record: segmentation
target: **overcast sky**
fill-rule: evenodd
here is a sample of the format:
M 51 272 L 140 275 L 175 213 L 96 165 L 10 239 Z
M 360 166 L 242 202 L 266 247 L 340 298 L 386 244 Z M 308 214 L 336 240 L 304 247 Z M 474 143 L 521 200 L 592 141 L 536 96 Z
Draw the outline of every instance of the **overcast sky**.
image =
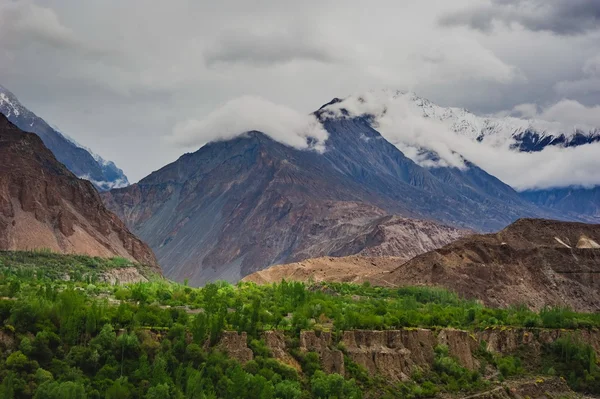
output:
M 312 0 L 298 1 L 276 0 L 155 0 L 0 0 L 0 83 L 10 89 L 27 107 L 83 144 L 123 168 L 133 182 L 196 147 L 182 147 L 181 142 L 167 139 L 190 121 L 200 124 L 204 117 L 232 99 L 260 97 L 307 114 L 334 97 L 342 97 L 354 92 L 387 87 L 413 91 L 441 105 L 463 106 L 477 113 L 493 113 L 509 110 L 520 104 L 534 104 L 547 109 L 564 99 L 572 99 L 591 109 L 600 103 L 600 0 Z

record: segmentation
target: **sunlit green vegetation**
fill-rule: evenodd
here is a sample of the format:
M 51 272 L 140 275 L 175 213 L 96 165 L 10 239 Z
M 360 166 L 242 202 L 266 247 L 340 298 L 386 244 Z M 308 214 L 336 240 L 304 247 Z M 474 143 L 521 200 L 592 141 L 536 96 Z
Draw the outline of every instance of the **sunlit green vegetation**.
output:
M 217 282 L 198 289 L 156 278 L 148 282 L 114 286 L 102 283 L 101 274 L 108 269 L 132 266 L 124 259 L 105 260 L 78 256 L 64 256 L 48 253 L 5 253 L 0 253 L 0 316 L 3 321 L 0 332 L 0 398 L 291 398 L 430 397 L 440 393 L 475 392 L 486 388 L 485 370 L 473 371 L 462 368 L 443 345 L 437 348 L 433 368 L 414 374 L 411 382 L 393 383 L 370 375 L 347 359 L 346 377 L 322 372 L 318 355 L 294 350 L 301 330 L 333 331 L 335 345 L 342 349 L 339 331 L 355 329 L 397 329 L 407 327 L 453 327 L 472 330 L 500 326 L 541 327 L 574 329 L 600 327 L 600 315 L 582 314 L 565 309 L 547 309 L 537 314 L 523 307 L 489 309 L 474 301 L 465 300 L 445 290 L 420 287 L 393 289 L 364 285 L 283 283 L 263 286 L 247 283 L 235 285 Z M 592 350 L 557 341 L 547 352 L 544 371 L 549 374 L 564 375 L 573 386 L 590 391 L 597 391 L 597 364 Z M 255 359 L 243 365 L 227 357 L 214 346 L 225 329 L 246 332 Z M 284 331 L 301 370 L 296 370 L 273 359 L 262 339 L 262 332 L 274 329 Z M 517 357 L 495 357 L 481 351 L 481 361 L 495 366 L 505 379 L 527 372 Z

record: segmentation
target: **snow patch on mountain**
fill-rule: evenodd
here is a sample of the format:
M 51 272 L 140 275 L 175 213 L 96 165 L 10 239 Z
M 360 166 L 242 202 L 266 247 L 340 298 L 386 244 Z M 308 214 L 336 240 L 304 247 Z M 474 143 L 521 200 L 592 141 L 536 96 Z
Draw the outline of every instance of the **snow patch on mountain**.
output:
M 14 98 L 12 98 L 7 94 L 2 86 L 0 86 L 0 108 L 8 119 L 13 115 L 17 117 L 21 115 L 21 108 L 19 103 L 14 101 Z
M 111 181 L 102 181 L 96 180 L 92 178 L 88 175 L 84 175 L 82 176 L 77 176 L 81 179 L 88 180 L 101 191 L 108 191 L 113 189 L 122 188 L 129 186 L 130 184 L 127 178 L 125 177 Z

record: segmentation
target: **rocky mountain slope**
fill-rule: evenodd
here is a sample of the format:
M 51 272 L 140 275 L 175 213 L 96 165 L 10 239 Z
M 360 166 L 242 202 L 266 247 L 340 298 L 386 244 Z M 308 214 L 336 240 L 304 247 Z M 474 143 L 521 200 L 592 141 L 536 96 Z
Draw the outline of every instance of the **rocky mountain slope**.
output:
M 122 257 L 158 268 L 155 256 L 148 246 L 132 234 L 116 216 L 105 208 L 98 193 L 90 182 L 78 178 L 58 161 L 37 135 L 21 131 L 5 117 L 0 114 L 0 209 L 0 250 L 26 250 L 45 249 L 62 253 L 74 253 L 105 257 Z
M 69 170 L 79 177 L 90 181 L 100 190 L 108 190 L 114 188 L 127 186 L 129 183 L 124 173 L 113 162 L 105 160 L 65 136 L 53 128 L 45 121 L 23 106 L 15 95 L 0 85 L 0 113 L 22 130 L 37 134 L 60 162 L 64 164 Z
M 434 170 L 419 166 L 386 140 L 363 118 L 349 119 L 322 119 L 323 124 L 329 133 L 325 151 L 321 153 L 288 147 L 259 132 L 250 132 L 231 140 L 210 143 L 153 173 L 136 184 L 104 194 L 105 203 L 137 234 L 150 244 L 168 276 L 181 281 L 186 278 L 194 284 L 221 278 L 232 281 L 273 264 L 298 261 L 311 257 L 353 255 L 365 249 L 361 241 L 369 240 L 369 230 L 392 215 L 437 221 L 457 227 L 488 231 L 500 228 L 520 217 L 559 217 L 525 201 L 511 188 L 475 166 L 465 170 L 454 169 Z M 384 251 L 386 255 L 406 256 L 405 248 L 400 252 Z M 423 250 L 414 240 L 410 240 L 417 250 Z
M 581 311 L 600 311 L 600 225 L 528 219 L 522 219 L 495 234 L 467 236 L 441 248 L 421 255 L 378 277 L 393 285 L 432 285 L 446 287 L 470 298 L 476 298 L 491 306 L 504 306 L 518 304 L 525 304 L 533 308 L 539 309 L 545 306 L 568 306 Z

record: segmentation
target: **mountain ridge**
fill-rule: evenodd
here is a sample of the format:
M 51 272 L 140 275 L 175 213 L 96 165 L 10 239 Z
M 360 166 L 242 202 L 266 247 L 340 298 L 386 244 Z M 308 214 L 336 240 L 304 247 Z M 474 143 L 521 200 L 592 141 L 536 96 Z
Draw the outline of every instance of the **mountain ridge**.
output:
M 154 249 L 168 277 L 198 284 L 220 278 L 233 281 L 269 265 L 317 256 L 354 254 L 352 245 L 364 232 L 364 227 L 390 216 L 429 220 L 463 229 L 491 230 L 502 227 L 521 216 L 557 216 L 522 199 L 513 189 L 473 165 L 468 171 L 452 170 L 446 175 L 419 166 L 386 140 L 363 118 L 322 121 L 329 134 L 324 153 L 286 146 L 257 131 L 247 132 L 231 140 L 212 142 L 164 167 L 129 187 L 112 190 L 102 195 L 106 205 L 124 220 L 126 224 Z
M 16 96 L 0 84 L 0 113 L 4 114 L 9 120 L 22 130 L 33 133 L 39 136 L 47 147 L 51 150 L 60 162 L 64 164 L 76 175 L 92 182 L 97 189 L 105 191 L 114 188 L 126 186 L 129 182 L 123 171 L 116 166 L 113 161 L 107 161 L 87 148 L 83 147 L 71 138 L 65 135 L 49 125 L 46 121 L 36 115 L 20 103 Z

